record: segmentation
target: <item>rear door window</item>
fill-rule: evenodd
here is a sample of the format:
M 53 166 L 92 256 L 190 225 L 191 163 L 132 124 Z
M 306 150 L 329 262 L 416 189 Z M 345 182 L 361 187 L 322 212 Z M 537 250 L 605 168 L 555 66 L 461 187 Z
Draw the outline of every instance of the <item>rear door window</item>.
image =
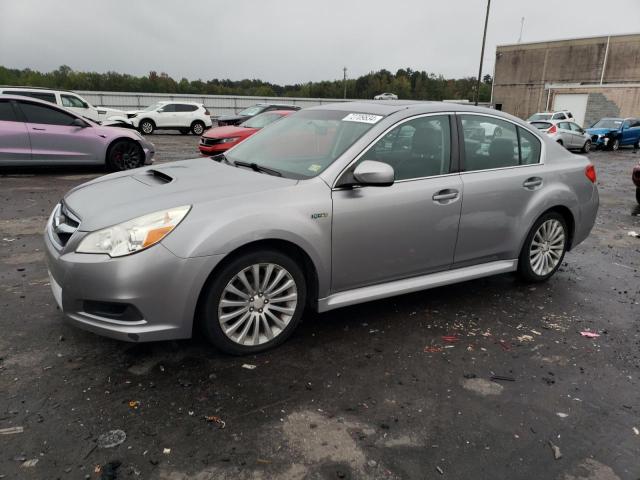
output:
M 0 121 L 6 121 L 15 122 L 19 121 L 16 116 L 12 106 L 9 101 L 0 101 Z
M 19 102 L 19 105 L 28 123 L 43 124 L 63 126 L 70 126 L 75 119 L 75 117 L 57 109 L 28 102 Z
M 176 112 L 176 104 L 165 104 L 160 110 L 160 111 L 165 113 Z
M 195 111 L 199 108 L 198 107 L 194 105 L 184 104 L 175 104 L 176 112 L 191 112 Z
M 569 123 L 571 130 L 577 133 L 583 133 L 583 131 L 581 127 L 575 123 Z
M 464 166 L 466 171 L 474 171 L 515 166 L 519 165 L 518 133 L 514 124 L 500 119 L 478 115 L 460 115 L 464 145 Z
M 65 94 L 60 94 L 62 104 L 64 107 L 81 108 L 86 108 L 86 104 L 76 96 Z

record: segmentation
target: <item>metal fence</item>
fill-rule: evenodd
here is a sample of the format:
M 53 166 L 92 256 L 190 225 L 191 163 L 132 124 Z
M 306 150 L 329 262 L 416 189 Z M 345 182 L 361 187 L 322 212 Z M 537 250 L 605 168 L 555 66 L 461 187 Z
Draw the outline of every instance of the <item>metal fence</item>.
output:
M 115 92 L 82 91 L 75 91 L 93 105 L 128 110 L 134 110 L 146 107 L 160 101 L 184 101 L 202 103 L 214 117 L 230 114 L 235 114 L 243 109 L 258 103 L 278 103 L 298 105 L 303 108 L 329 103 L 352 101 L 343 99 L 279 97 L 237 96 L 211 95 L 169 94 L 155 93 Z

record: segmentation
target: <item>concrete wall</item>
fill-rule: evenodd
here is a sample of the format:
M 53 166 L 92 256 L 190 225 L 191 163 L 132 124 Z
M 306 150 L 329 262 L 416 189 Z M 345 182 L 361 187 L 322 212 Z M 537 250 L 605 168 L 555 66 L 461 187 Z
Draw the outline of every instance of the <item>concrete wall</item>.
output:
M 498 46 L 496 52 L 495 74 L 492 100 L 494 104 L 502 104 L 502 110 L 520 117 L 525 118 L 538 111 L 544 111 L 551 102 L 554 90 L 549 91 L 547 87 L 548 83 L 591 84 L 598 87 L 588 90 L 582 89 L 579 93 L 599 93 L 617 104 L 621 111 L 630 111 L 629 115 L 640 115 L 640 107 L 636 102 L 639 91 L 638 87 L 603 92 L 599 85 L 602 78 L 603 86 L 608 83 L 640 83 L 640 35 L 610 36 L 536 43 Z M 565 89 L 560 93 L 571 93 Z M 610 47 L 607 53 L 607 41 Z
M 640 117 L 640 87 L 608 87 L 604 84 L 603 87 L 583 87 L 555 89 L 551 89 L 550 104 L 552 107 L 554 98 L 557 94 L 585 93 L 589 94 L 586 111 L 585 118 L 583 125 L 585 128 L 590 126 L 598 120 L 604 117 Z

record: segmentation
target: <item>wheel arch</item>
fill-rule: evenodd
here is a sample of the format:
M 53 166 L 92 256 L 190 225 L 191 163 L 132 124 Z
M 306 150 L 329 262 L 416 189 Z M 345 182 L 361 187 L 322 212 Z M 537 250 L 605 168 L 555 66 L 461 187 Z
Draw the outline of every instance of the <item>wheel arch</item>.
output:
M 555 212 L 561 215 L 565 221 L 568 231 L 568 236 L 567 251 L 570 251 L 572 247 L 575 231 L 575 220 L 574 213 L 565 205 L 559 204 L 548 207 L 538 215 L 534 217 L 527 231 L 527 236 L 535 224 L 541 217 L 551 212 Z M 526 237 L 525 235 L 520 246 L 520 251 L 522 250 Z
M 140 126 L 144 121 L 148 121 L 152 123 L 154 127 L 154 129 L 157 128 L 157 124 L 156 123 L 152 118 L 148 117 L 144 117 L 138 120 L 138 128 L 140 128 Z
M 307 295 L 306 306 L 315 309 L 317 305 L 317 300 L 319 296 L 319 280 L 317 268 L 309 254 L 301 247 L 297 244 L 291 241 L 277 238 L 269 238 L 252 241 L 236 248 L 228 253 L 213 269 L 209 274 L 200 289 L 194 314 L 194 325 L 201 313 L 206 290 L 216 276 L 228 263 L 245 254 L 261 250 L 274 250 L 288 256 L 299 263 L 303 271 L 307 285 Z

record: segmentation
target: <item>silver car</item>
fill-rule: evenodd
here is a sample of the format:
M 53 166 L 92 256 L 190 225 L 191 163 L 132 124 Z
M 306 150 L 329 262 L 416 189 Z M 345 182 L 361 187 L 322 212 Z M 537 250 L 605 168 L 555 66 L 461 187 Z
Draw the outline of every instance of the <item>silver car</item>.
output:
M 537 129 L 546 133 L 550 138 L 566 148 L 570 150 L 579 150 L 587 154 L 591 149 L 592 145 L 591 135 L 589 134 L 576 123 L 572 121 L 532 121 L 531 124 Z
M 190 337 L 197 326 L 216 347 L 235 355 L 260 351 L 283 342 L 301 321 L 305 306 L 323 312 L 349 305 L 506 272 L 518 272 L 523 279 L 540 283 L 554 274 L 567 251 L 586 239 L 594 223 L 599 203 L 594 168 L 586 158 L 572 154 L 523 121 L 501 112 L 464 105 L 400 101 L 391 103 L 368 102 L 327 105 L 302 110 L 270 126 L 220 156 L 164 164 L 101 177 L 71 190 L 54 210 L 46 228 L 45 243 L 53 293 L 66 318 L 79 327 L 114 338 L 137 342 Z M 486 136 L 486 124 L 494 124 L 500 135 Z

